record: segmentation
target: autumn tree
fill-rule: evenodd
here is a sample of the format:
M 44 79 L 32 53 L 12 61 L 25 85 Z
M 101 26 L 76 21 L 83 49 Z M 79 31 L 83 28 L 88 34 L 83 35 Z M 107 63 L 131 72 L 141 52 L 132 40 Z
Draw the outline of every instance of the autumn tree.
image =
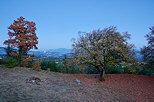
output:
M 130 34 L 126 33 L 122 34 L 119 32 L 117 32 L 117 28 L 112 26 L 107 28 L 95 30 L 89 33 L 83 32 L 79 32 L 79 36 L 80 35 L 78 39 L 74 39 L 73 46 L 74 52 L 74 56 L 78 64 L 90 64 L 94 66 L 100 73 L 100 81 L 102 81 L 104 80 L 105 70 L 107 69 L 108 65 L 114 65 L 126 62 L 126 63 L 130 63 L 136 60 L 135 59 L 133 56 L 135 54 L 132 49 L 134 47 L 132 44 L 128 44 L 127 40 L 130 39 Z
M 150 32 L 150 33 L 145 36 L 148 42 L 148 45 L 143 47 L 142 49 L 141 47 L 141 54 L 143 55 L 143 59 L 147 62 L 154 63 L 154 26 L 148 29 L 152 30 Z
M 36 25 L 34 22 L 26 21 L 25 18 L 21 17 L 19 18 L 16 19 L 18 20 L 14 20 L 13 24 L 12 24 L 8 27 L 8 31 L 9 39 L 4 41 L 4 44 L 8 45 L 12 48 L 17 48 L 18 50 L 18 52 L 16 53 L 14 53 L 14 55 L 17 55 L 19 59 L 19 62 L 21 62 L 22 58 L 23 58 L 25 57 L 22 57 L 27 55 L 27 51 L 30 51 L 28 50 L 35 48 L 33 49 L 37 49 L 37 46 L 36 46 L 38 43 L 37 39 L 39 38 L 37 37 L 35 32 L 36 30 L 35 24 Z M 12 54 L 13 56 L 13 52 Z

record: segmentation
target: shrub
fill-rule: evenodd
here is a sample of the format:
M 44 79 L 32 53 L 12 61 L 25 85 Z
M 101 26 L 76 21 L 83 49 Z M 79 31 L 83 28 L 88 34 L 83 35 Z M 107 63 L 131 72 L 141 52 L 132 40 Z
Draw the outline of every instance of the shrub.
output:
M 18 65 L 18 64 L 17 60 L 11 57 L 10 57 L 6 59 L 6 66 L 10 68 L 12 68 Z
M 98 74 L 99 73 L 97 69 L 91 65 L 86 65 L 85 68 L 84 72 L 88 74 Z
M 40 71 L 41 71 L 41 67 L 39 62 L 37 60 L 35 63 L 34 61 L 33 70 Z
M 22 60 L 20 63 L 20 66 L 23 67 L 27 67 L 28 65 L 28 63 L 27 62 Z
M 51 71 L 56 72 L 64 72 L 64 68 L 65 69 L 63 65 L 59 63 L 57 63 L 54 61 L 42 61 L 41 64 L 41 68 L 42 70 L 46 70 L 50 68 Z
M 145 75 L 150 76 L 154 76 L 154 65 L 147 63 L 143 64 L 140 64 L 140 68 L 142 68 L 138 71 L 138 75 Z
M 125 68 L 124 71 L 124 73 L 131 74 L 135 74 L 136 72 L 137 71 L 132 68 Z
M 58 72 L 67 73 L 67 68 L 61 63 L 56 63 L 56 69 Z
M 50 67 L 49 66 L 47 61 L 42 61 L 41 64 L 41 68 L 42 70 L 46 70 Z
M 20 66 L 25 67 L 31 67 L 32 68 L 34 62 L 33 59 L 35 57 L 27 55 L 22 55 L 22 59 L 21 62 L 19 58 L 16 58 L 19 60 L 20 64 Z
M 145 65 L 143 64 L 138 64 L 140 63 L 136 64 L 126 65 L 124 68 L 124 73 L 131 74 L 142 75 L 140 73 L 144 68 L 145 70 Z
M 148 75 L 149 77 L 150 73 L 150 70 L 148 69 L 144 69 L 142 70 L 137 74 L 142 75 Z
M 29 63 L 28 61 L 28 66 L 26 67 L 31 68 L 32 68 L 34 64 L 34 61 L 30 61 Z
M 61 68 L 59 64 L 59 67 L 58 64 L 54 61 L 42 61 L 41 64 L 41 69 L 43 70 L 47 70 L 49 67 L 51 71 L 56 72 L 61 72 Z
M 48 67 L 47 72 L 51 72 L 51 69 L 49 68 Z
M 69 73 L 78 73 L 82 70 L 79 71 L 79 67 L 73 64 L 72 63 L 67 66 L 64 64 L 60 62 L 58 62 L 56 63 L 55 61 L 51 60 L 49 61 L 42 61 L 41 64 L 41 69 L 44 70 L 49 70 L 50 68 L 50 71 L 56 72 Z
M 76 65 L 72 66 L 69 68 L 68 73 L 73 73 L 71 74 L 80 73 L 79 69 L 81 68 L 78 66 L 74 66 Z
M 119 74 L 123 73 L 123 69 L 122 66 L 118 65 L 120 66 L 108 66 L 107 71 L 106 69 L 106 74 Z

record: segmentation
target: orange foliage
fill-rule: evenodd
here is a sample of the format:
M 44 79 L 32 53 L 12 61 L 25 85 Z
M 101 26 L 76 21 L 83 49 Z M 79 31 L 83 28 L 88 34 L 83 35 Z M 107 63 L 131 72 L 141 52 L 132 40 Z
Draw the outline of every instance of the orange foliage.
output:
M 21 17 L 19 18 L 16 19 L 18 20 L 14 20 L 13 24 L 12 24 L 8 27 L 9 31 L 8 30 L 9 39 L 4 41 L 4 44 L 8 45 L 13 48 L 18 48 L 18 53 L 12 53 L 9 55 L 14 56 L 18 56 L 20 64 L 22 63 L 20 62 L 23 62 L 27 64 L 28 62 L 33 60 L 33 57 L 31 57 L 27 56 L 27 51 L 29 51 L 31 49 L 38 49 L 36 45 L 38 44 L 38 40 L 37 42 L 38 37 L 37 37 L 35 32 L 36 30 L 35 24 L 36 25 L 34 22 L 26 21 L 25 18 Z
M 12 53 L 14 52 L 10 53 L 11 56 L 19 56 L 19 53 Z
M 25 59 L 29 56 L 26 55 L 22 55 L 22 58 Z
M 33 60 L 33 57 L 29 57 L 24 60 L 27 62 L 29 62 Z
M 23 61 L 28 62 L 32 61 L 34 58 L 35 57 L 26 56 L 28 55 L 23 55 L 22 58 Z
M 9 37 L 9 39 L 5 41 L 4 40 L 4 44 L 9 44 L 12 46 L 10 47 L 15 47 L 20 49 L 22 51 L 27 51 L 34 48 L 34 49 L 38 49 L 37 48 L 36 44 L 38 44 L 38 40 L 37 42 L 38 37 L 37 37 L 35 32 L 36 28 L 35 25 L 37 25 L 33 22 L 25 21 L 25 18 L 21 17 L 16 20 L 14 20 L 13 24 L 12 24 L 8 27 L 9 31 L 8 33 Z
M 37 61 L 38 62 L 34 62 L 33 69 L 33 70 L 40 71 L 41 71 L 41 67 L 39 62 Z

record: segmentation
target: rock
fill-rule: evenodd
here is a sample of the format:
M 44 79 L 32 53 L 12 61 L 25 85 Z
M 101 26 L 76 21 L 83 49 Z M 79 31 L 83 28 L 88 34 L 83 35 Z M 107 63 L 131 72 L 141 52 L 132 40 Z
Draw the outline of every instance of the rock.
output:
M 27 84 L 28 83 L 33 83 L 39 85 L 41 81 L 41 79 L 37 77 L 30 77 L 30 78 L 25 80 Z
M 81 81 L 78 79 L 73 80 L 78 84 L 81 84 Z

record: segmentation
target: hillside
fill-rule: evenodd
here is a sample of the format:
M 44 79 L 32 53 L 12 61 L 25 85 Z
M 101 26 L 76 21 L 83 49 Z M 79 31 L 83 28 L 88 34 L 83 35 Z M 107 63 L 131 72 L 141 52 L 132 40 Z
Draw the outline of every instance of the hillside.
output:
M 146 76 L 138 76 L 134 75 L 120 74 L 106 75 L 106 77 L 107 81 L 103 82 L 99 82 L 98 79 L 98 75 L 73 74 L 66 74 L 50 72 L 43 71 L 39 72 L 33 70 L 28 68 L 17 68 L 11 69 L 0 66 L 0 98 L 1 102 L 9 102 L 7 101 L 16 102 L 54 102 L 87 102 L 153 102 L 154 100 L 154 77 Z M 32 78 L 36 78 L 37 81 L 34 82 L 29 80 Z M 75 79 L 79 79 L 81 82 L 80 84 L 74 81 Z

